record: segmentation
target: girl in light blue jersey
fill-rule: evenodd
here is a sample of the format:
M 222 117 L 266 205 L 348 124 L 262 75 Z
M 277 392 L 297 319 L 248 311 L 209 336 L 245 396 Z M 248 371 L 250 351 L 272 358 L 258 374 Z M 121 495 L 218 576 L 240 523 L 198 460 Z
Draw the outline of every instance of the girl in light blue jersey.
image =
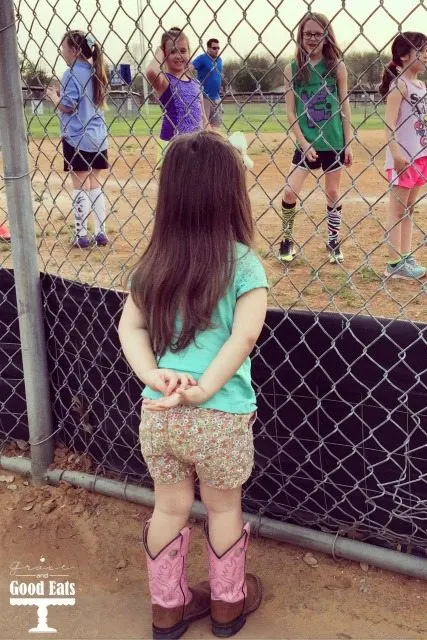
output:
M 73 209 L 75 221 L 75 234 L 72 245 L 82 248 L 89 248 L 93 242 L 96 246 L 106 246 L 108 242 L 105 226 L 106 213 L 104 195 L 100 177 L 101 171 L 108 168 L 108 151 L 107 129 L 102 110 L 104 106 L 107 81 L 101 49 L 92 35 L 73 30 L 68 32 L 64 37 L 61 44 L 61 54 L 69 67 L 62 77 L 60 91 L 53 87 L 47 88 L 47 94 L 60 113 L 61 130 L 64 160 L 64 170 L 70 172 L 73 185 Z M 88 234 L 88 219 L 91 208 L 94 215 L 95 232 L 92 241 Z
M 178 136 L 170 143 L 163 161 L 152 237 L 132 276 L 131 292 L 126 301 L 119 328 L 121 344 L 129 364 L 145 386 L 140 433 L 142 453 L 155 484 L 155 507 L 150 523 L 145 526 L 143 540 L 146 552 L 152 605 L 154 638 L 180 638 L 192 620 L 211 613 L 213 633 L 221 637 L 232 636 L 244 625 L 247 615 L 259 607 L 262 595 L 260 578 L 246 572 L 246 553 L 249 537 L 249 525 L 242 524 L 241 487 L 251 474 L 254 456 L 252 429 L 256 408 L 256 398 L 251 382 L 250 355 L 264 323 L 267 299 L 267 282 L 262 264 L 252 249 L 254 230 L 242 159 L 234 148 L 217 133 L 200 132 Z M 210 590 L 206 583 L 189 588 L 186 566 L 190 531 L 187 524 L 194 498 L 195 475 L 199 477 L 201 498 L 208 512 L 207 539 Z

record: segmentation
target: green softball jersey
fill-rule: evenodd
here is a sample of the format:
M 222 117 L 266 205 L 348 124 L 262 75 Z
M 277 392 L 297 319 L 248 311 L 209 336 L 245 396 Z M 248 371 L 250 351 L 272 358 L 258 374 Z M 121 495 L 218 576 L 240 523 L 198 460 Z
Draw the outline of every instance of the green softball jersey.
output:
M 308 62 L 308 80 L 301 83 L 297 76 L 297 66 L 295 61 L 291 62 L 292 78 L 292 86 L 295 98 L 296 113 L 301 130 L 306 140 L 318 151 L 341 151 L 344 147 L 344 135 L 337 81 L 335 75 L 328 69 L 323 59 L 314 65 Z

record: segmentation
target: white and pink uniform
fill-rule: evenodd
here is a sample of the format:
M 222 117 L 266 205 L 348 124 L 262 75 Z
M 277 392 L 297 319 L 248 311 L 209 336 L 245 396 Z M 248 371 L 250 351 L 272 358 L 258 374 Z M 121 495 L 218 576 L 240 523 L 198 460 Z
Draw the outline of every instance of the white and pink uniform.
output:
M 394 169 L 394 162 L 389 147 L 387 147 L 385 164 L 388 180 L 392 185 L 407 188 L 411 188 L 427 183 L 427 92 L 425 84 L 421 81 L 416 84 L 404 78 L 399 78 L 406 85 L 407 95 L 403 96 L 398 115 L 395 131 L 395 139 L 399 146 L 399 150 L 402 156 L 408 159 L 410 166 L 400 174 Z M 396 87 L 396 81 L 391 85 Z

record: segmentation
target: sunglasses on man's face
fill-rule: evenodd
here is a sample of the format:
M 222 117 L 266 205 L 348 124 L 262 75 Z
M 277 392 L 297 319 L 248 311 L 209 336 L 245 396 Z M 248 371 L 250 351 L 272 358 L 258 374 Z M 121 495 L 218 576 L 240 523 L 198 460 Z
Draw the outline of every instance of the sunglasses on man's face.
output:
M 218 46 L 211 46 L 210 48 L 213 50 L 219 51 L 220 49 L 220 47 Z

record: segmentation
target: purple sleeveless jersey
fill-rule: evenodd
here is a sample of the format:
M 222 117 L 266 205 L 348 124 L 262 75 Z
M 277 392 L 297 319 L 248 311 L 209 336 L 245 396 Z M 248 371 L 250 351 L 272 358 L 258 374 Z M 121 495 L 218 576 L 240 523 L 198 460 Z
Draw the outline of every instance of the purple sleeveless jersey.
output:
M 159 98 L 159 101 L 162 106 L 164 111 L 160 136 L 161 140 L 168 141 L 178 134 L 197 132 L 203 128 L 202 110 L 200 97 L 201 89 L 200 83 L 194 79 L 187 81 L 182 80 L 166 72 L 169 83 L 168 87 Z

